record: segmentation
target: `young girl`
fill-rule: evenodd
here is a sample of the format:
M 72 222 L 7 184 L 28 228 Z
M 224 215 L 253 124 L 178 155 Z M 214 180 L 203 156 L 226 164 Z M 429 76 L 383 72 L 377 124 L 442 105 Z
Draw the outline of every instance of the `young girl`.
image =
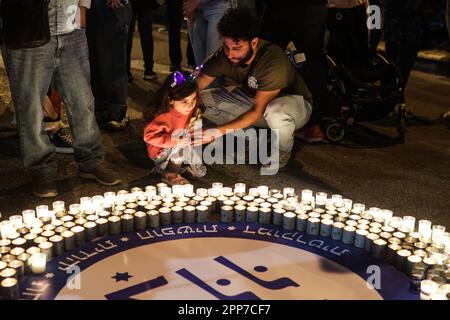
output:
M 148 156 L 154 161 L 156 170 L 161 173 L 162 181 L 170 185 L 190 183 L 180 175 L 185 168 L 193 177 L 203 177 L 206 173 L 206 167 L 201 163 L 201 159 L 191 145 L 191 141 L 190 134 L 199 126 L 201 126 L 201 108 L 197 99 L 198 93 L 197 85 L 194 79 L 186 73 L 177 71 L 168 76 L 155 96 L 149 107 L 149 110 L 144 113 L 144 119 L 146 123 L 144 130 L 144 140 L 147 145 Z

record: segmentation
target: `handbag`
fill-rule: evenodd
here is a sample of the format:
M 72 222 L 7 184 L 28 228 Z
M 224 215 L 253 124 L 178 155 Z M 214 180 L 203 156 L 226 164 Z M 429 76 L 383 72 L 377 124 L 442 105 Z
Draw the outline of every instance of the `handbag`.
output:
M 14 49 L 33 48 L 42 46 L 50 41 L 50 34 L 48 10 L 49 0 L 2 0 L 0 9 L 1 17 L 1 28 L 3 44 L 10 49 Z

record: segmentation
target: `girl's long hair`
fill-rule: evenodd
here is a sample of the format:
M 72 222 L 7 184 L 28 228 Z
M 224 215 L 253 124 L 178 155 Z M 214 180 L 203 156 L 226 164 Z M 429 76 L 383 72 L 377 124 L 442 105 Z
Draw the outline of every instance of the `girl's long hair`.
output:
M 196 81 L 189 78 L 189 73 L 182 71 L 184 72 L 174 72 L 167 77 L 160 88 L 155 94 L 143 114 L 144 122 L 145 125 L 152 121 L 157 116 L 170 111 L 171 105 L 169 104 L 170 100 L 180 101 L 194 93 L 197 93 L 196 105 L 194 109 L 193 114 L 189 122 L 188 129 L 192 131 L 196 120 L 201 118 L 201 114 L 203 110 L 198 92 L 198 87 Z M 183 80 L 180 80 L 180 73 L 181 73 Z

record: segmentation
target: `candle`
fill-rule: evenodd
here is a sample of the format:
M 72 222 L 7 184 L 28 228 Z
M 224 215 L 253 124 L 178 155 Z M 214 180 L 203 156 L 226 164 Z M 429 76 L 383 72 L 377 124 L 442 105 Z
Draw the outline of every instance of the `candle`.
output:
M 34 253 L 30 258 L 30 268 L 32 273 L 35 274 L 40 274 L 45 273 L 46 269 L 46 255 L 43 253 Z
M 395 265 L 398 270 L 404 272 L 406 272 L 407 260 L 411 255 L 411 251 L 407 250 L 402 249 L 402 250 L 397 251 L 396 261 Z
M 55 212 L 61 212 L 65 211 L 65 202 L 63 201 L 54 201 L 52 204 L 52 210 Z
M 242 222 L 245 221 L 246 206 L 242 205 L 236 205 L 234 208 L 234 221 L 238 222 Z
M 295 214 L 292 212 L 286 212 L 283 216 L 283 229 L 288 230 L 294 230 L 296 225 L 295 226 L 296 220 L 296 214 Z
M 249 206 L 248 208 L 247 206 L 246 217 L 246 222 L 253 223 L 257 222 L 258 220 L 258 207 L 254 206 Z
M 171 210 L 168 208 L 163 207 L 159 209 L 160 219 L 161 226 L 162 225 L 169 225 L 171 222 Z
M 435 292 L 431 293 L 429 297 L 430 299 L 431 300 L 447 300 L 447 291 L 445 290 L 446 289 L 442 290 L 438 288 Z
M 184 191 L 185 193 L 183 185 L 173 185 L 172 188 L 172 192 L 176 198 L 184 196 Z
M 18 287 L 18 280 L 14 278 L 5 278 L 7 279 L 3 279 L 0 283 L 0 295 L 3 299 L 8 300 L 17 300 L 19 296 Z
M 114 203 L 116 199 L 116 195 L 115 192 L 105 192 L 103 196 L 103 203 L 104 207 L 106 205 L 112 206 Z
M 355 239 L 354 243 L 355 247 L 363 249 L 364 247 L 365 249 L 365 244 L 366 238 L 369 233 L 367 230 L 361 229 L 357 229 L 355 235 Z
M 332 226 L 334 222 L 332 219 L 328 219 L 324 218 L 321 221 L 320 231 L 320 235 L 324 237 L 330 237 L 332 232 Z
M 15 229 L 17 229 L 22 223 L 22 216 L 20 215 L 14 215 L 9 217 L 10 225 Z
M 365 205 L 360 203 L 355 203 L 354 202 L 353 207 L 356 210 L 360 210 L 362 212 L 366 211 L 365 210 Z
M 157 194 L 157 188 L 154 186 L 146 186 L 145 189 L 145 193 L 147 196 L 149 200 L 154 196 Z
M 371 207 L 370 209 L 369 207 L 369 214 L 373 216 L 375 218 L 373 219 L 380 218 L 381 214 L 381 209 L 375 207 Z
M 71 231 L 67 230 L 63 232 L 62 231 L 61 235 L 64 239 L 64 245 L 65 251 L 69 251 L 75 248 L 75 242 L 74 233 Z
M 177 224 L 179 224 L 183 222 L 183 208 L 185 208 L 186 207 L 173 206 L 170 208 L 171 214 L 171 222 Z M 193 207 L 191 206 L 190 206 L 188 207 Z
M 51 260 L 53 256 L 53 244 L 50 242 L 44 242 L 40 244 L 39 245 L 40 250 L 41 248 L 41 253 L 45 254 L 48 262 L 51 261 Z
M 316 218 L 312 217 L 314 218 L 309 218 L 307 222 L 307 234 L 312 235 L 318 235 L 320 230 L 320 219 Z
M 260 207 L 259 210 L 259 217 L 258 219 L 259 223 L 264 224 L 270 224 L 272 220 L 272 210 L 268 207 Z
M 48 208 L 48 206 L 46 205 L 40 205 L 36 207 L 36 217 L 39 218 L 47 216 Z
M 418 231 L 421 236 L 421 238 L 427 242 L 431 239 L 432 232 L 431 225 L 432 227 L 431 221 L 425 220 L 420 220 L 419 223 L 419 227 Z
M 53 247 L 53 251 L 54 255 L 60 255 L 64 253 L 64 239 L 62 236 L 56 235 L 51 237 L 50 236 L 49 240 Z
M 296 221 L 296 230 L 300 232 L 305 232 L 307 229 L 307 223 L 309 216 L 305 213 L 303 212 L 299 212 L 297 209 L 296 214 L 297 214 Z
M 348 244 L 353 244 L 354 242 L 355 237 L 356 229 L 354 226 L 346 225 L 343 230 L 342 239 L 343 243 Z
M 343 198 L 342 195 L 337 194 L 333 194 L 331 197 L 332 202 L 331 203 L 333 204 L 341 202 Z
M 204 188 L 198 188 L 196 191 L 196 195 L 199 196 L 204 197 L 204 198 L 208 197 L 209 193 L 208 195 L 208 190 Z
M 185 184 L 184 186 L 183 184 L 184 194 L 184 195 L 193 194 L 194 192 L 194 186 L 191 184 Z
M 185 206 L 184 208 L 178 207 L 179 209 L 182 213 L 183 217 L 183 221 L 186 223 L 193 223 L 196 221 L 195 208 L 194 206 Z
M 281 209 L 275 209 L 273 210 L 272 223 L 277 226 L 281 226 L 283 223 L 283 216 L 286 211 L 287 210 Z
M 231 187 L 223 187 L 222 190 L 222 194 L 227 197 L 232 197 L 234 195 L 233 190 Z
M 234 186 L 234 194 L 245 194 L 246 192 L 246 184 L 244 183 L 236 183 Z
M 402 217 L 392 217 L 389 222 L 385 221 L 385 223 L 393 228 L 397 229 L 402 227 L 403 223 L 403 221 Z M 382 218 L 384 218 L 383 215 Z
M 220 221 L 224 223 L 231 223 L 233 220 L 234 207 L 228 205 L 225 205 L 221 207 L 221 210 Z
M 22 213 L 23 221 L 25 225 L 27 228 L 31 228 L 32 225 L 35 218 L 35 210 L 23 210 Z
M 432 241 L 437 243 L 441 241 L 441 237 L 445 232 L 446 228 L 444 226 L 440 225 L 433 225 L 432 230 Z
M 430 300 L 430 295 L 438 290 L 439 286 L 438 284 L 433 281 L 429 280 L 423 280 L 422 282 L 421 280 L 420 291 L 420 300 Z
M 259 197 L 259 195 L 258 188 L 249 188 L 248 193 L 249 196 L 255 197 Z
M 87 222 L 82 226 L 85 228 L 85 240 L 87 241 L 91 241 L 97 237 L 97 225 L 95 222 L 91 221 Z
M 31 272 L 30 269 L 30 265 L 29 258 L 32 256 L 26 253 L 19 254 L 21 255 L 16 256 L 16 259 L 22 262 L 24 267 L 24 274 L 28 274 Z M 0 269 L 1 271 L 1 266 Z
M 78 225 L 71 228 L 71 230 L 74 234 L 75 244 L 76 246 L 80 246 L 84 244 L 85 242 L 85 228 L 80 225 Z
M 133 232 L 134 226 L 134 216 L 131 214 L 126 214 L 128 213 L 124 214 L 120 217 L 121 221 L 121 228 L 122 232 L 127 233 Z
M 374 241 L 380 239 L 379 235 L 374 233 L 370 233 L 370 230 L 369 233 L 366 237 L 365 247 L 365 251 L 370 253 L 371 251 L 372 253 L 372 249 L 373 243 Z
M 196 207 L 197 217 L 197 223 L 203 223 L 207 222 L 208 218 L 209 210 L 208 206 L 204 205 L 200 205 Z
M 159 227 L 160 223 L 160 215 L 158 210 L 153 210 L 155 209 L 147 211 L 147 221 L 148 227 L 153 228 Z
M 104 198 L 104 197 L 100 195 L 95 195 L 97 196 L 92 197 L 92 211 L 97 212 L 97 213 L 103 210 Z
M 1 237 L 2 239 L 6 239 L 10 233 L 13 229 L 10 222 L 11 221 L 4 221 L 0 222 L 0 229 Z
M 381 211 L 381 216 L 385 221 L 385 225 L 389 225 L 390 220 L 393 218 L 393 212 L 390 210 L 385 209 Z M 401 227 L 401 225 L 400 224 L 397 228 Z
M 171 195 L 172 191 L 173 190 L 169 187 L 161 187 L 159 191 L 159 195 L 163 196 L 161 197 L 167 197 L 165 196 Z
M 410 233 L 411 232 L 414 232 L 415 228 L 415 224 L 416 218 L 411 216 L 404 216 L 403 219 L 402 228 L 408 229 Z

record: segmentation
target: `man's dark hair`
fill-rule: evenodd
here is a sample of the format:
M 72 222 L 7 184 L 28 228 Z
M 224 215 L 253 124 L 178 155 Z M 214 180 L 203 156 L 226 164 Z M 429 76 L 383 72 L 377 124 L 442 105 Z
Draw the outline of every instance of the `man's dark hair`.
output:
M 231 38 L 236 41 L 242 40 L 249 41 L 253 39 L 258 36 L 258 21 L 254 15 L 247 9 L 241 8 L 233 9 L 231 8 L 226 11 L 223 16 L 218 23 L 217 28 L 219 33 L 222 38 L 227 37 Z

